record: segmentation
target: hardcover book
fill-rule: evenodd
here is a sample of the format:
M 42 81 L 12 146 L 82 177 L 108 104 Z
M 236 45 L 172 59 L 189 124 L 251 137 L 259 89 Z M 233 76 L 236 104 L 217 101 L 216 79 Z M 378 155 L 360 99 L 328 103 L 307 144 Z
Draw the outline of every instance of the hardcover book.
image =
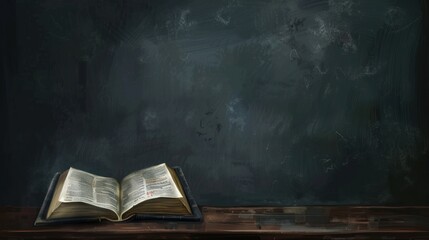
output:
M 57 173 L 52 180 L 49 189 L 34 225 L 43 225 L 56 223 L 87 222 L 106 220 L 116 222 L 134 219 L 160 219 L 175 221 L 201 221 L 201 213 L 191 194 L 183 173 L 179 167 L 170 168 L 165 163 L 136 171 L 126 176 L 120 181 L 113 178 L 98 176 L 75 168 L 71 168 L 61 173 Z

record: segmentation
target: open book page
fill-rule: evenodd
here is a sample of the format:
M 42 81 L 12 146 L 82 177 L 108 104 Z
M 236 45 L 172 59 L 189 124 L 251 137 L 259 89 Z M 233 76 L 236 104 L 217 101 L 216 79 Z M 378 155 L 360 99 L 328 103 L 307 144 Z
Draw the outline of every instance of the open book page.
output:
M 114 178 L 103 177 L 95 175 L 79 170 L 70 167 L 59 198 L 60 202 L 83 202 L 98 207 L 108 209 L 114 211 L 118 215 L 120 207 L 119 200 L 119 184 Z
M 182 196 L 165 164 L 161 164 L 155 166 L 137 171 L 127 176 L 122 180 L 121 185 L 122 209 L 121 214 L 129 210 L 134 206 L 142 202 L 147 200 L 161 197 L 176 198 L 181 198 Z

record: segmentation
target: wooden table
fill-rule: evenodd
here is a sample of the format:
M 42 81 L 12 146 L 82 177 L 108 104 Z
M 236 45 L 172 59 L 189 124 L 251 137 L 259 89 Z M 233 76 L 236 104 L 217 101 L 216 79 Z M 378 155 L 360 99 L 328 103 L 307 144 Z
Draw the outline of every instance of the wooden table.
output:
M 39 209 L 26 207 L 0 207 L 0 239 L 61 239 L 65 238 L 84 239 L 130 239 L 134 238 L 143 239 L 387 239 L 429 239 L 429 206 L 421 207 L 345 206 L 311 206 L 309 207 L 240 207 L 228 208 L 206 207 L 201 208 L 204 218 L 202 222 L 195 223 L 185 222 L 136 222 L 116 223 L 104 222 L 92 224 L 75 224 L 54 226 L 34 227 L 33 222 Z

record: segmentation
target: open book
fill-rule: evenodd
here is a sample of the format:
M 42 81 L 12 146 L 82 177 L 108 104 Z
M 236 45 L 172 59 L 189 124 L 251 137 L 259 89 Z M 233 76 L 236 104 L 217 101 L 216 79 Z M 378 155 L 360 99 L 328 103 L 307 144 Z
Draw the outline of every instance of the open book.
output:
M 55 219 L 86 218 L 91 217 L 113 221 L 122 221 L 128 219 L 137 214 L 185 215 L 192 215 L 192 210 L 187 198 L 180 180 L 175 171 L 165 164 L 162 164 L 140 170 L 132 173 L 123 178 L 120 182 L 112 178 L 99 176 L 79 170 L 71 168 L 61 174 L 56 182 L 49 206 L 46 212 L 45 220 Z

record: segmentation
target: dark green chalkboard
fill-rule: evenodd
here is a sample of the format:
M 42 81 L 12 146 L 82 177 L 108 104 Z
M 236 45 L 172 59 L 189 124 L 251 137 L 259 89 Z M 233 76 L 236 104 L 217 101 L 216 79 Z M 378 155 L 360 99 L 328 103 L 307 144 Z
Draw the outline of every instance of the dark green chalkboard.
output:
M 258 1 L 254 0 L 206 1 L 29 1 L 19 0 L 2 2 L 3 33 L 2 46 L 5 51 L 2 86 L 2 116 L 3 142 L 1 178 L 2 204 L 40 205 L 52 175 L 71 166 L 103 175 L 120 178 L 128 172 L 162 162 L 182 167 L 198 203 L 214 205 L 329 204 L 429 204 L 428 123 L 428 63 L 427 2 L 390 0 L 322 0 Z

